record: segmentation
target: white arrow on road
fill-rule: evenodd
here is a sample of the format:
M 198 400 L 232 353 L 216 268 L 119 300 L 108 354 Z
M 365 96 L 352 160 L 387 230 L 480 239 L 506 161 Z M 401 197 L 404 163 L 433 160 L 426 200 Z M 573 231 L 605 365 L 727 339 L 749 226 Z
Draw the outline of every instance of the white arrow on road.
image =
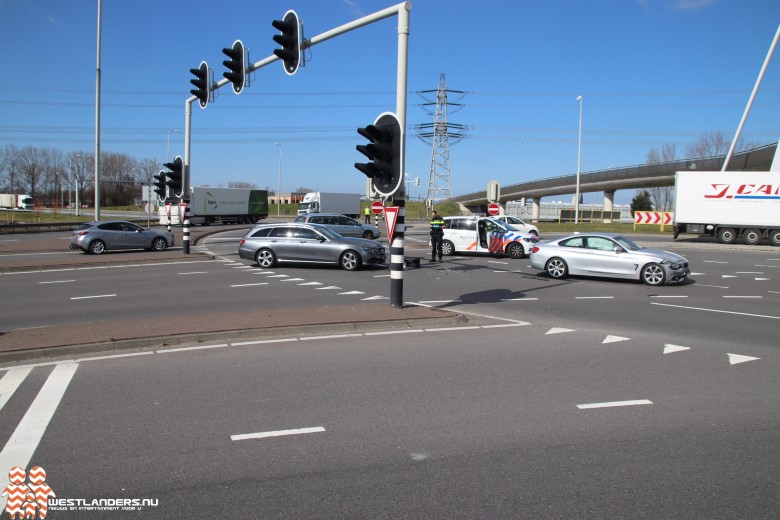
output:
M 602 344 L 604 344 L 618 342 L 630 340 L 630 338 L 621 337 L 617 336 L 609 335 L 603 340 Z
M 545 335 L 552 334 L 564 333 L 569 332 L 575 332 L 575 330 L 574 329 L 560 328 L 554 327 L 549 330 L 549 331 L 545 333 Z
M 735 354 L 728 353 L 729 361 L 731 365 L 733 365 L 747 362 L 761 359 L 761 358 Z
M 690 347 L 681 346 L 672 344 L 665 344 L 663 354 L 665 354 L 683 351 L 688 350 L 690 350 Z

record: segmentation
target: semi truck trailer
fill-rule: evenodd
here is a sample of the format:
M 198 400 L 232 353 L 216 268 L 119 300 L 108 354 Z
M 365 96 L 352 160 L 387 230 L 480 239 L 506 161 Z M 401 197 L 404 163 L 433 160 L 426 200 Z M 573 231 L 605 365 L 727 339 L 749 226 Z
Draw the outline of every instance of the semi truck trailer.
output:
M 229 188 L 191 187 L 190 192 L 190 225 L 208 225 L 216 223 L 255 223 L 268 216 L 268 190 L 261 190 L 245 188 Z M 159 207 L 160 224 L 169 224 L 168 211 L 170 210 L 170 225 L 181 224 L 181 219 L 178 204 L 173 204 L 169 209 L 164 206 Z
M 335 213 L 345 215 L 354 218 L 358 218 L 360 213 L 360 194 L 339 193 L 311 192 L 305 194 L 303 200 L 299 203 L 297 213 L 299 215 L 304 215 L 312 213 Z
M 27 194 L 0 194 L 0 208 L 10 209 L 33 210 L 33 200 L 31 196 Z
M 772 245 L 780 246 L 780 172 L 722 171 L 681 171 L 676 173 L 675 186 L 676 190 L 674 223 L 678 232 L 697 234 L 708 234 L 717 238 L 721 243 L 729 244 L 739 241 L 749 244 L 756 244 L 767 239 Z

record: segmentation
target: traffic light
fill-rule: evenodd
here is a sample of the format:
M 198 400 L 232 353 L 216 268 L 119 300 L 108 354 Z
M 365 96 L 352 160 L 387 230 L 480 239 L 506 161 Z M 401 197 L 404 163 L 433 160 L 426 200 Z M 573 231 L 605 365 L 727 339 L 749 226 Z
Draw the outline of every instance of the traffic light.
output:
M 169 172 L 165 172 L 168 178 L 166 184 L 170 191 L 169 192 L 172 197 L 182 198 L 183 192 L 182 186 L 183 174 L 183 161 L 181 156 L 176 156 L 173 162 L 165 163 L 164 166 L 170 170 Z
M 366 145 L 357 145 L 356 149 L 368 158 L 372 162 L 364 163 L 355 163 L 355 167 L 372 180 L 376 192 L 382 196 L 387 197 L 392 196 L 402 184 L 403 178 L 401 171 L 403 159 L 403 137 L 400 122 L 395 114 L 387 112 L 380 115 L 374 124 L 357 130 L 360 135 L 368 139 L 370 143 Z
M 233 89 L 236 94 L 240 94 L 245 84 L 246 76 L 246 68 L 244 46 L 241 40 L 236 40 L 231 48 L 223 48 L 222 52 L 231 59 L 222 62 L 229 70 L 229 72 L 224 72 L 223 76 L 231 82 Z
M 190 69 L 190 71 L 196 78 L 189 81 L 197 88 L 189 91 L 198 98 L 201 108 L 205 109 L 209 101 L 209 69 L 207 64 L 204 60 L 197 69 Z
M 161 170 L 159 174 L 152 176 L 156 180 L 152 183 L 155 187 L 155 192 L 160 200 L 166 200 L 166 178 L 167 172 Z
M 294 75 L 299 66 L 301 47 L 301 35 L 299 19 L 297 13 L 293 10 L 288 10 L 285 14 L 282 20 L 274 20 L 272 23 L 273 27 L 281 31 L 281 34 L 273 36 L 273 40 L 282 46 L 282 49 L 276 49 L 272 52 L 283 61 L 283 67 L 287 75 Z

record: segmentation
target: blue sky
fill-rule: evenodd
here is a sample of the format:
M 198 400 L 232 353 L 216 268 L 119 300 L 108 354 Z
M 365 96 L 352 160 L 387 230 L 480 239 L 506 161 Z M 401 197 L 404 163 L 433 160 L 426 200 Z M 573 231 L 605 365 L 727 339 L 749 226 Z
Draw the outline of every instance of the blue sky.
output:
M 780 3 L 776 0 L 419 0 L 412 2 L 409 47 L 407 173 L 422 180 L 420 188 L 409 187 L 411 196 L 424 195 L 431 168 L 432 145 L 414 137 L 413 125 L 433 122 L 433 116 L 419 105 L 435 98 L 417 92 L 436 89 L 442 73 L 449 89 L 466 92 L 462 95 L 450 94 L 449 101 L 465 105 L 449 109 L 449 122 L 466 125 L 468 137 L 450 147 L 452 192 L 457 195 L 484 189 L 492 178 L 504 185 L 577 172 L 579 95 L 583 96 L 582 172 L 644 163 L 649 149 L 675 143 L 679 155 L 702 134 L 719 130 L 732 139 L 780 21 Z M 307 53 L 306 67 L 287 77 L 279 61 L 255 72 L 247 89 L 237 97 L 229 87 L 218 90 L 216 101 L 203 110 L 194 104 L 191 183 L 215 185 L 241 180 L 276 190 L 280 143 L 282 151 L 282 192 L 307 187 L 324 191 L 364 192 L 365 178 L 352 164 L 365 160 L 354 148 L 364 142 L 355 129 L 373 122 L 380 112 L 395 110 L 397 19 L 390 18 L 312 47 Z M 189 70 L 205 59 L 221 79 L 224 48 L 241 38 L 255 63 L 274 50 L 272 21 L 289 9 L 297 10 L 309 38 L 395 3 L 371 0 L 230 1 L 225 4 L 174 0 L 102 1 L 102 74 L 101 149 L 164 162 L 169 134 L 171 155 L 183 154 L 184 107 L 191 87 Z M 94 151 L 97 0 L 0 0 L 0 144 Z M 742 137 L 766 145 L 780 138 L 780 51 L 768 69 Z M 618 202 L 628 202 L 634 193 L 618 194 Z M 584 202 L 601 201 L 600 195 L 588 194 Z

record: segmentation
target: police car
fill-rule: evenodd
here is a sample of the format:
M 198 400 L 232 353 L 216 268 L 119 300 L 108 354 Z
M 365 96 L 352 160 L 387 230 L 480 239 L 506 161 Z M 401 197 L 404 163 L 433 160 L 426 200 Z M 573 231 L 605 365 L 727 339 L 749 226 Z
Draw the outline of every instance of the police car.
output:
M 502 221 L 492 217 L 444 217 L 445 226 L 442 244 L 442 254 L 449 256 L 462 252 L 505 253 L 512 258 L 522 258 L 529 255 L 535 243 L 539 241 L 537 237 L 525 233 Z

